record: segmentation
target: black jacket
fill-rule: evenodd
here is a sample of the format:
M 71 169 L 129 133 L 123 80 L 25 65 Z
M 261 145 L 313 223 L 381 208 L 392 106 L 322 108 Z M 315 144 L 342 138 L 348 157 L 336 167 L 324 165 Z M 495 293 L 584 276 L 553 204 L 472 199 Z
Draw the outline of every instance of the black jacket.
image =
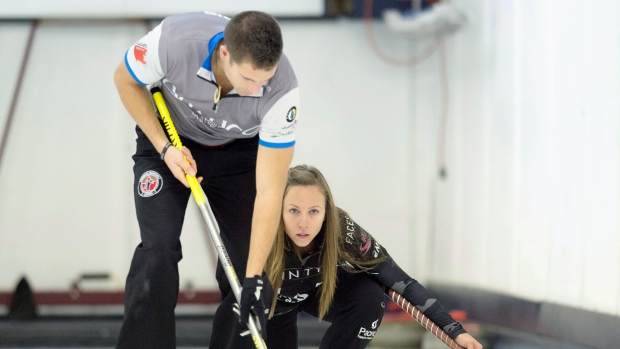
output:
M 455 321 L 434 297 L 419 283 L 404 272 L 395 262 L 388 253 L 372 236 L 345 214 L 340 214 L 341 229 L 340 246 L 342 251 L 350 257 L 339 262 L 337 267 L 356 272 L 362 271 L 382 284 L 401 294 L 408 301 L 421 311 L 452 338 L 466 332 L 462 327 L 460 323 Z M 278 301 L 274 315 L 285 313 L 296 307 L 296 303 L 302 302 L 322 284 L 321 255 L 323 247 L 325 231 L 325 224 L 316 237 L 317 249 L 300 260 L 293 248 L 292 242 L 286 237 L 285 259 L 282 285 L 278 295 Z M 364 263 L 380 260 L 377 264 L 369 267 Z

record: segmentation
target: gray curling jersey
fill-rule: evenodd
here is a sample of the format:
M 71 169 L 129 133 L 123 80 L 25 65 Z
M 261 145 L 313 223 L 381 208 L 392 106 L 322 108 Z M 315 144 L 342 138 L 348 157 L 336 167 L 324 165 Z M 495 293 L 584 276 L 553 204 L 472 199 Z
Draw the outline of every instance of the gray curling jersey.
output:
M 235 139 L 252 137 L 259 133 L 259 145 L 275 148 L 285 148 L 295 145 L 295 133 L 299 95 L 297 79 L 287 57 L 283 54 L 275 74 L 261 89 L 258 94 L 250 96 L 241 96 L 234 90 L 221 98 L 217 105 L 214 101 L 214 94 L 217 87 L 211 68 L 211 58 L 215 47 L 224 37 L 224 29 L 230 18 L 210 12 L 197 12 L 174 15 L 166 18 L 155 28 L 131 47 L 125 54 L 125 63 L 129 72 L 138 83 L 145 86 L 159 86 L 166 101 L 173 121 L 179 134 L 198 143 L 210 146 L 225 144 Z

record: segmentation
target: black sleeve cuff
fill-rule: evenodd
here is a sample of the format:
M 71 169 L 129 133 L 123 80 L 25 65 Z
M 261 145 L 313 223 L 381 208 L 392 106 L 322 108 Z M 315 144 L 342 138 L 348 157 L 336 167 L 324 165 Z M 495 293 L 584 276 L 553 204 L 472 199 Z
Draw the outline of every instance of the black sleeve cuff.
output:
M 460 322 L 456 321 L 455 321 L 443 327 L 442 329 L 450 338 L 454 339 L 459 335 L 463 333 L 467 333 L 467 332 L 462 326 Z

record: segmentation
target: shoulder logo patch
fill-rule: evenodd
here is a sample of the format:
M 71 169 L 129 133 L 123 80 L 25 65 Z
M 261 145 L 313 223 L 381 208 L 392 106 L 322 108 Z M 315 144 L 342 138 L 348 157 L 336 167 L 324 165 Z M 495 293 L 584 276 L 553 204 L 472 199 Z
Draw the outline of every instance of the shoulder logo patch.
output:
M 369 234 L 368 234 L 363 231 L 362 230 L 361 236 L 362 244 L 360 247 L 360 252 L 363 252 L 364 255 L 369 251 L 372 244 L 372 240 Z
M 149 170 L 147 171 L 140 177 L 137 190 L 139 195 L 143 197 L 150 197 L 158 193 L 162 189 L 163 185 L 163 180 L 161 176 L 158 172 Z
M 134 56 L 136 60 L 144 65 L 146 65 L 146 55 L 148 51 L 147 49 L 147 45 L 143 43 L 140 42 L 134 45 Z
M 297 112 L 297 110 L 295 106 L 294 106 L 290 108 L 287 114 L 286 119 L 289 122 L 291 122 L 295 120 Z

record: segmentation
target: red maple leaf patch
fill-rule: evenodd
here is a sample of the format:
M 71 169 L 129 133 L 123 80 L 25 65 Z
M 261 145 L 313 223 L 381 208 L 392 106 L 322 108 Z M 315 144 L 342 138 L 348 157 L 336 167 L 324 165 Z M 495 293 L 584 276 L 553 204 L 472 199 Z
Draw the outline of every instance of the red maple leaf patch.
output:
M 147 53 L 148 49 L 147 51 L 146 45 L 138 43 L 139 44 L 134 45 L 134 56 L 136 60 L 137 61 L 143 64 L 146 64 L 146 60 L 145 57 Z

